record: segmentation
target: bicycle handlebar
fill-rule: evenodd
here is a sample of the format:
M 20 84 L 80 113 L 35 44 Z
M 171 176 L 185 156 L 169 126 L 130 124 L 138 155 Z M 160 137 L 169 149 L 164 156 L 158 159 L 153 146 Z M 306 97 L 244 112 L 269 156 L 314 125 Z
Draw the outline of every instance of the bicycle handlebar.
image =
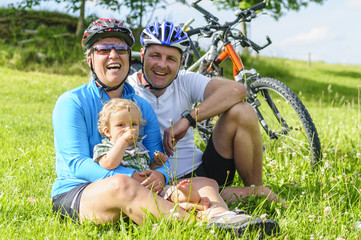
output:
M 266 1 L 257 4 L 245 10 L 241 10 L 236 13 L 236 19 L 231 22 L 226 22 L 221 26 L 218 18 L 197 4 L 202 0 L 197 0 L 192 3 L 192 7 L 194 8 L 203 14 L 206 20 L 210 24 L 203 27 L 196 28 L 191 30 L 187 31 L 187 35 L 190 36 L 198 34 L 202 34 L 205 37 L 212 37 L 213 33 L 217 31 L 230 29 L 234 25 L 242 21 L 246 21 L 247 18 L 252 18 L 256 17 L 255 11 L 260 10 L 266 7 Z M 267 41 L 266 45 L 260 46 L 258 45 L 243 35 L 239 36 L 236 36 L 229 32 L 231 37 L 235 39 L 241 40 L 246 46 L 251 47 L 258 52 L 272 43 L 268 36 L 266 37 Z M 226 40 L 226 35 L 225 38 Z

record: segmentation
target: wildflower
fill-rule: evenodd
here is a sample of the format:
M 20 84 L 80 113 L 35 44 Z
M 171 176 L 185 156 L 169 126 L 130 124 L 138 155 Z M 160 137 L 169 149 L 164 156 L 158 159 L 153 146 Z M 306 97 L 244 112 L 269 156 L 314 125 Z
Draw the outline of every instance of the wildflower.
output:
M 319 239 L 323 239 L 324 237 L 323 236 L 319 236 Z
M 302 212 L 300 211 L 295 212 L 298 214 Z
M 156 231 L 158 230 L 158 226 L 155 222 L 153 225 L 153 229 L 151 230 Z
M 210 233 L 213 234 L 216 232 L 212 229 L 211 231 L 210 229 Z
M 294 151 L 292 154 L 292 157 L 296 157 L 297 155 L 296 151 L 295 153 Z
M 335 240 L 345 240 L 345 238 L 341 237 L 339 237 Z
M 277 153 L 282 153 L 282 148 L 280 146 L 277 151 Z
M 314 239 L 314 234 L 311 234 L 310 239 Z
M 324 209 L 324 213 L 327 217 L 329 215 L 332 209 L 330 206 L 328 206 Z
M 267 216 L 267 214 L 263 214 L 259 217 L 263 220 L 265 220 Z
M 361 157 L 361 153 L 357 152 L 359 153 L 356 153 L 356 157 L 359 158 Z
M 310 222 L 313 222 L 314 218 L 314 216 L 313 215 L 309 215 L 308 217 Z
M 180 218 L 180 214 L 176 212 L 177 213 L 173 213 L 173 218 L 178 219 Z

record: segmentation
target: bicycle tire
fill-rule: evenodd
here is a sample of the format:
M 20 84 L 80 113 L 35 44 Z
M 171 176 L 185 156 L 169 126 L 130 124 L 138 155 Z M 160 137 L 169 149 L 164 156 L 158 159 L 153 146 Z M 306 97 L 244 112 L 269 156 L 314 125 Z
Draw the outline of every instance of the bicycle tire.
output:
M 270 130 L 274 133 L 273 138 L 268 134 L 271 132 L 263 131 L 262 135 L 265 151 L 267 151 L 267 147 L 276 148 L 278 152 L 286 148 L 289 153 L 293 156 L 296 154 L 309 157 L 313 168 L 321 158 L 321 145 L 317 131 L 317 130 L 309 113 L 304 105 L 291 89 L 289 89 L 286 85 L 275 79 L 271 78 L 256 78 L 248 87 L 248 92 L 255 94 L 255 98 L 251 97 L 247 99 L 252 105 L 263 117 L 260 121 L 266 122 L 268 126 L 268 130 Z M 280 113 L 279 118 L 277 119 L 271 106 L 272 101 Z M 267 102 L 265 96 L 270 96 L 272 100 Z M 277 120 L 282 118 L 286 124 L 282 123 L 282 121 Z M 261 122 L 259 123 L 263 126 Z

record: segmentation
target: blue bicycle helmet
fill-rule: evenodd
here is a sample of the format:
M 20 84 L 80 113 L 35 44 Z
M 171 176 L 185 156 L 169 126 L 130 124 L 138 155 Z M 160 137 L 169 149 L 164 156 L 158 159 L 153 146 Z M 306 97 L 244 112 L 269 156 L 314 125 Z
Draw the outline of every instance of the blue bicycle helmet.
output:
M 177 48 L 182 52 L 180 53 L 185 53 L 189 49 L 190 43 L 189 39 L 186 33 L 182 31 L 182 30 L 179 26 L 175 26 L 172 22 L 166 21 L 161 24 L 157 22 L 153 24 L 146 27 L 142 32 L 140 36 L 140 42 L 145 49 L 148 45 L 155 44 L 160 45 L 164 45 Z

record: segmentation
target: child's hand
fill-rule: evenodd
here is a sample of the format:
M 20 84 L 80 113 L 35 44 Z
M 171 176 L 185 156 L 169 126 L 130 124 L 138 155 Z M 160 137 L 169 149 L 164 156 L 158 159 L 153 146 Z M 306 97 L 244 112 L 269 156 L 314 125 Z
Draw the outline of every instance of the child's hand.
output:
M 129 146 L 134 143 L 135 139 L 136 129 L 132 128 L 127 128 L 121 136 L 120 135 L 117 141 L 119 141 L 121 139 L 126 142 L 128 146 Z
M 164 153 L 157 151 L 154 153 L 153 160 L 155 163 L 156 161 L 156 164 L 161 166 L 162 165 L 166 162 L 167 162 L 168 158 L 167 157 Z

